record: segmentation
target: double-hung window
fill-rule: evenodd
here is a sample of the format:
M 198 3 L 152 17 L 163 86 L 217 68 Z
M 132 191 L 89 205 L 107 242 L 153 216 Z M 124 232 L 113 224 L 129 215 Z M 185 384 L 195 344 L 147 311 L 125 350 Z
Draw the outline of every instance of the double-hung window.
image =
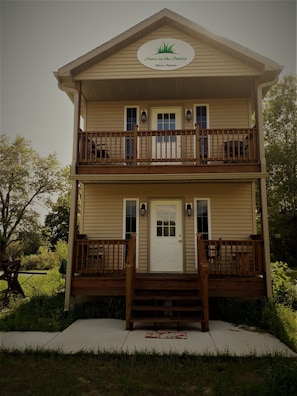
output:
M 123 234 L 125 239 L 131 239 L 132 235 L 136 233 L 136 266 L 138 262 L 138 215 L 139 199 L 127 198 L 125 199 L 124 200 L 124 209 Z
M 202 240 L 207 240 L 211 239 L 211 235 L 210 214 L 210 199 L 206 198 L 197 198 L 194 202 L 195 208 L 194 212 L 195 218 L 195 256 L 196 266 L 198 266 L 197 259 L 197 248 L 196 235 L 199 234 Z
M 196 105 L 195 108 L 195 123 L 200 126 L 198 127 L 201 129 L 207 129 L 208 127 L 208 106 L 206 105 Z M 202 163 L 206 163 L 205 159 L 206 160 L 208 156 L 208 142 L 207 135 L 201 135 L 200 138 L 199 143 L 200 157 L 202 161 Z
M 210 239 L 210 204 L 209 199 L 196 199 L 195 204 L 195 222 L 196 233 L 200 234 L 202 239 L 205 240 Z
M 137 125 L 137 117 L 138 111 L 137 107 L 126 107 L 125 110 L 125 130 L 128 132 L 132 132 L 134 128 L 135 125 Z M 125 147 L 126 159 L 133 159 L 134 155 L 134 139 L 132 133 L 127 133 L 127 136 L 125 140 Z

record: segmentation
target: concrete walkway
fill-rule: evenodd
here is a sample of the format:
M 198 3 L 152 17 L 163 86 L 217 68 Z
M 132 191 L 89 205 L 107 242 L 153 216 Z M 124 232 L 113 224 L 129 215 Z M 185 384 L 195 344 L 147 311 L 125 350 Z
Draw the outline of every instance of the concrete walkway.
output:
M 99 353 L 104 352 L 122 352 L 131 354 L 136 352 L 155 353 L 185 353 L 201 355 L 211 355 L 226 354 L 236 356 L 243 356 L 254 355 L 261 356 L 277 354 L 288 357 L 297 357 L 294 352 L 276 338 L 268 334 L 243 329 L 222 321 L 210 321 L 210 332 L 201 332 L 200 325 L 193 324 L 182 328 L 187 334 L 187 339 L 158 339 L 145 337 L 149 329 L 136 324 L 133 331 L 125 331 L 125 321 L 113 319 L 90 319 L 86 320 L 79 320 L 72 324 L 62 332 L 51 333 L 41 332 L 0 332 L 0 348 L 11 351 L 31 349 L 60 351 L 62 353 L 74 353 L 82 351 Z

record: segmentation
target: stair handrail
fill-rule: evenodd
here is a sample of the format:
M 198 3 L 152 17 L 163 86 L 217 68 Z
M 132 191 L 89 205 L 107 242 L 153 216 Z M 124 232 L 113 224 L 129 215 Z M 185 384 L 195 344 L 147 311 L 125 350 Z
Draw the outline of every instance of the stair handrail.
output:
M 201 322 L 202 330 L 207 332 L 209 329 L 209 303 L 208 280 L 208 264 L 205 247 L 200 235 L 197 233 L 197 251 L 198 271 L 198 275 L 200 280 L 201 290 L 201 295 L 203 310 L 203 321 Z
M 131 311 L 134 288 L 134 285 L 136 265 L 136 236 L 134 233 L 127 243 L 127 253 L 125 269 L 126 277 L 126 330 L 130 329 Z

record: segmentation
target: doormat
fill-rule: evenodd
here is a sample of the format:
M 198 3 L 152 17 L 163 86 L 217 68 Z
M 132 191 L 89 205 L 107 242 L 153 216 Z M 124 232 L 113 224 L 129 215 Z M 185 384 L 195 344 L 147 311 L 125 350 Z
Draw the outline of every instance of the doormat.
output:
M 187 339 L 187 333 L 183 331 L 170 331 L 160 330 L 158 331 L 147 331 L 145 337 L 146 338 L 165 339 Z

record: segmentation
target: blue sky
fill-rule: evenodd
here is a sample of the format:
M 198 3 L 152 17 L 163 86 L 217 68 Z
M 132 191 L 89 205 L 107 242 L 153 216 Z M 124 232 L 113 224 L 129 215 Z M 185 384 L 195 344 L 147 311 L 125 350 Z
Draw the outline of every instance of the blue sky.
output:
M 197 23 L 214 33 L 233 40 L 283 65 L 284 69 L 282 76 L 289 74 L 296 74 L 296 1 L 276 0 L 254 0 L 178 1 L 125 1 L 94 1 L 74 0 L 56 1 L 52 0 L 26 1 L 1 0 L 1 97 L 0 108 L 1 132 L 10 135 L 12 139 L 18 134 L 23 135 L 42 156 L 56 152 L 62 166 L 70 164 L 72 151 L 73 107 L 65 93 L 59 91 L 53 72 L 64 65 L 114 37 L 164 8 L 168 8 Z

